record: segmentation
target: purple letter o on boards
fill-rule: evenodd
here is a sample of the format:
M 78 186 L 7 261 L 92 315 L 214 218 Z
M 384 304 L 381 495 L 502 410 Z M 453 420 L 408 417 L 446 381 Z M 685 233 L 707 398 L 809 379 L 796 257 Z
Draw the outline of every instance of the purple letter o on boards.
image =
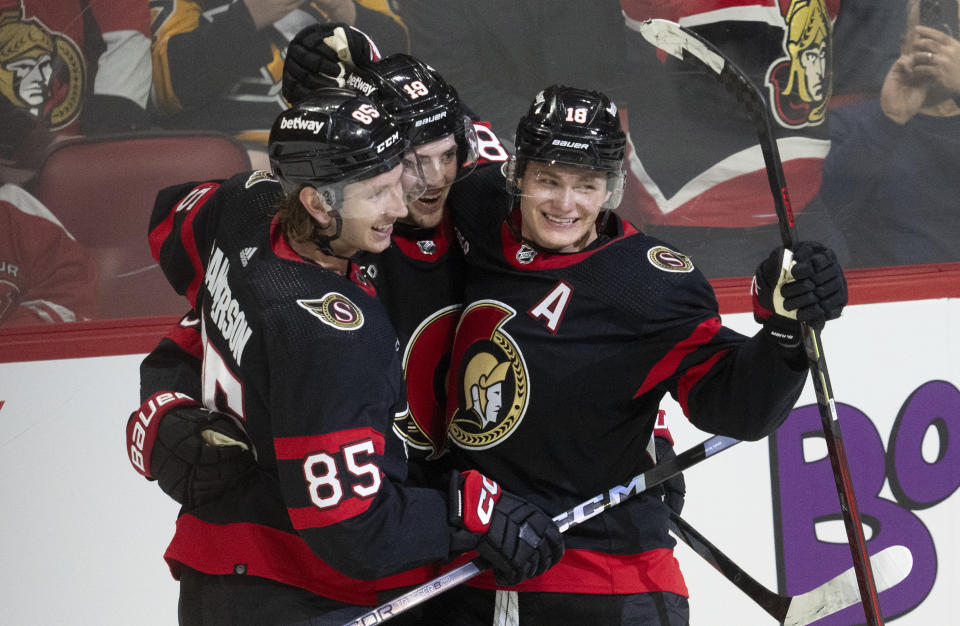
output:
M 937 551 L 932 535 L 913 511 L 929 508 L 951 496 L 960 485 L 960 390 L 945 381 L 931 381 L 920 386 L 905 401 L 892 428 L 888 449 L 885 454 L 882 438 L 868 417 L 853 406 L 836 404 L 857 501 L 870 555 L 892 545 L 904 545 L 912 552 L 913 568 L 908 577 L 896 587 L 880 594 L 881 611 L 888 620 L 918 607 L 932 589 L 937 572 Z M 817 405 L 797 408 L 770 440 L 770 451 L 777 558 L 780 592 L 792 595 L 808 591 L 853 566 L 829 458 L 805 459 L 804 441 L 820 439 L 807 449 L 826 450 Z M 838 626 L 864 623 L 863 608 L 858 604 L 815 623 L 822 625 Z M 878 495 L 887 477 L 896 501 Z

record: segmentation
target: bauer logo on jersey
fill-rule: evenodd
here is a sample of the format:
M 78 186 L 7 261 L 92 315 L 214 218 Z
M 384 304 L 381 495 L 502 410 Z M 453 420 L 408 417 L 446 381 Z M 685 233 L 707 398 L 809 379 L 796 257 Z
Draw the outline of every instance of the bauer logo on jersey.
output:
M 695 268 L 687 256 L 663 246 L 656 246 L 647 251 L 648 261 L 655 267 L 664 271 L 685 273 L 690 272 Z
M 324 323 L 336 329 L 352 331 L 362 327 L 364 320 L 361 310 L 348 298 L 337 292 L 330 292 L 319 299 L 303 300 L 297 300 L 297 304 L 318 318 Z
M 464 449 L 486 449 L 500 444 L 516 430 L 525 414 L 529 396 L 529 379 L 528 368 L 512 337 L 501 328 L 517 314 L 511 307 L 493 300 L 481 300 L 470 305 L 461 316 L 451 355 L 451 382 L 457 389 L 449 388 L 447 415 L 453 415 L 448 430 L 450 441 Z

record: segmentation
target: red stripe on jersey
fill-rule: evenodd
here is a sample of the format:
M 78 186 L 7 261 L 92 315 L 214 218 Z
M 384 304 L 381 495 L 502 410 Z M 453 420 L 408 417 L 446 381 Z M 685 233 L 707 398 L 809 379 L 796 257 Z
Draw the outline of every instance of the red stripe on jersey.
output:
M 718 352 L 702 363 L 689 369 L 681 378 L 678 382 L 678 403 L 681 405 L 684 415 L 689 415 L 688 406 L 688 399 L 690 390 L 713 366 L 717 361 L 729 353 L 729 349 Z
M 653 366 L 640 388 L 633 397 L 636 398 L 651 390 L 659 383 L 673 375 L 685 357 L 712 339 L 722 326 L 719 317 L 713 317 L 699 324 L 689 337 L 675 345 L 665 356 Z
M 531 260 L 525 263 L 518 261 L 518 253 L 524 246 L 533 247 L 516 237 L 516 233 L 520 233 L 522 228 L 520 211 L 516 208 L 501 225 L 501 239 L 504 257 L 508 264 L 517 269 L 526 270 L 539 270 L 563 268 L 574 265 L 584 260 L 591 255 L 624 238 L 640 233 L 630 222 L 622 221 L 623 233 L 611 239 L 602 245 L 578 252 L 570 253 L 551 253 L 538 250 Z M 602 213 L 598 220 L 604 219 Z
M 305 263 L 310 263 L 296 252 L 289 244 L 284 236 L 280 227 L 278 215 L 272 218 L 270 225 L 270 235 L 271 247 L 274 253 L 280 258 Z
M 363 427 L 338 431 L 320 435 L 274 438 L 274 447 L 277 460 L 293 460 L 300 459 L 310 454 L 320 451 L 331 453 L 337 453 L 346 445 L 368 439 L 373 440 L 375 453 L 382 456 L 384 449 L 384 435 L 370 427 Z
M 445 206 L 444 215 L 440 224 L 434 231 L 432 241 L 435 246 L 431 253 L 425 253 L 418 244 L 418 240 L 411 239 L 394 234 L 392 241 L 404 255 L 408 258 L 426 262 L 436 262 L 444 260 L 453 239 L 453 228 L 450 213 Z
M 205 573 L 220 575 L 242 573 L 270 579 L 301 588 L 346 603 L 371 605 L 376 604 L 375 581 L 364 581 L 349 577 L 334 569 L 311 551 L 306 542 L 297 535 L 261 525 L 248 523 L 216 524 L 205 522 L 185 512 L 177 521 L 175 535 L 164 555 L 174 577 L 179 580 L 181 564 Z
M 333 508 L 320 509 L 313 506 L 287 509 L 293 527 L 298 530 L 323 527 L 335 524 L 363 513 L 370 507 L 374 497 L 358 497 L 354 496 L 343 499 Z
M 569 592 L 593 594 L 623 594 L 665 591 L 688 597 L 688 592 L 678 563 L 671 549 L 662 548 L 631 555 L 621 555 L 567 548 L 560 562 L 541 575 L 512 587 L 497 586 L 491 570 L 487 570 L 464 584 L 485 589 L 508 589 L 523 592 Z M 450 565 L 461 564 L 459 560 Z
M 173 342 L 184 352 L 192 356 L 202 360 L 203 356 L 199 319 L 192 311 L 184 316 L 166 337 Z
M 149 234 L 148 239 L 153 258 L 160 264 L 160 251 L 163 244 L 172 233 L 177 213 L 181 211 L 189 212 L 180 230 L 180 240 L 194 268 L 194 275 L 186 294 L 191 303 L 196 303 L 195 297 L 204 276 L 203 266 L 193 237 L 192 220 L 196 214 L 196 210 L 206 202 L 219 187 L 219 183 L 205 183 L 194 188 L 183 197 L 160 224 Z

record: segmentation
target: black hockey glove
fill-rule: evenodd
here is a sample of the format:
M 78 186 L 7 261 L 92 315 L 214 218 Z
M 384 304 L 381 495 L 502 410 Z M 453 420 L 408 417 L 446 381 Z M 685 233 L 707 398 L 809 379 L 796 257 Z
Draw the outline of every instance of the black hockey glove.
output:
M 347 75 L 352 68 L 366 66 L 378 57 L 370 39 L 361 31 L 342 23 L 314 23 L 301 30 L 289 44 L 282 74 L 282 95 L 289 103 L 294 104 L 302 100 L 317 89 L 325 87 L 344 87 Z
M 449 522 L 457 529 L 453 534 L 451 545 L 454 552 L 476 549 L 482 559 L 492 566 L 497 584 L 505 586 L 512 586 L 543 573 L 562 558 L 564 550 L 563 538 L 553 520 L 536 506 L 502 489 L 498 484 L 477 471 L 471 470 L 463 473 L 452 471 L 449 490 Z
M 231 484 L 255 468 L 256 463 L 246 434 L 234 419 L 224 414 L 200 408 L 174 409 L 161 417 L 150 461 L 150 472 L 164 492 L 179 503 L 188 507 L 204 504 L 222 495 Z
M 680 514 L 685 503 L 685 495 L 686 491 L 684 475 L 680 472 L 660 485 L 661 497 L 670 510 L 678 515 Z M 665 437 L 655 436 L 654 438 L 657 460 L 657 464 L 676 457 L 672 442 Z
M 822 330 L 826 321 L 838 318 L 848 300 L 846 280 L 835 254 L 831 249 L 816 242 L 800 242 L 793 252 L 793 260 L 786 270 L 782 269 L 783 247 L 777 248 L 758 266 L 753 283 L 752 293 L 755 320 L 763 325 L 768 336 L 785 348 L 798 347 L 802 341 L 800 322 L 804 322 L 818 330 Z

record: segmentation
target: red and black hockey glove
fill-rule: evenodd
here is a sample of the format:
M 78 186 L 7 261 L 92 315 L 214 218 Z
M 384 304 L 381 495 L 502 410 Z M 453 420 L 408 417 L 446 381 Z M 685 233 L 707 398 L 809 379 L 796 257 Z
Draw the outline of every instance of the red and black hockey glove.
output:
M 682 473 L 678 473 L 660 485 L 661 498 L 671 511 L 679 515 L 685 503 L 685 479 Z M 672 440 L 655 434 L 654 441 L 657 464 L 676 457 Z
M 783 247 L 778 247 L 757 268 L 752 288 L 754 315 L 756 321 L 762 323 L 768 336 L 784 348 L 795 348 L 802 343 L 800 323 L 804 322 L 818 330 L 822 330 L 826 322 L 839 317 L 848 300 L 846 280 L 835 254 L 831 249 L 817 242 L 801 242 L 796 247 L 789 267 L 783 268 Z
M 497 584 L 511 586 L 543 573 L 561 559 L 564 551 L 563 537 L 553 520 L 536 506 L 504 490 L 496 482 L 476 471 L 470 470 L 463 473 L 453 472 L 450 479 L 449 498 L 449 521 L 456 529 L 451 542 L 452 552 L 476 549 L 480 556 L 492 566 Z
M 236 420 L 229 416 L 199 407 L 196 402 L 178 393 L 180 401 L 159 406 L 157 401 L 175 394 L 154 394 L 141 408 L 130 416 L 127 427 L 127 436 L 130 458 L 136 470 L 151 480 L 157 480 L 160 488 L 177 502 L 188 507 L 198 506 L 219 497 L 236 481 L 256 467 L 256 462 L 246 434 Z
M 342 23 L 314 23 L 302 29 L 289 44 L 282 74 L 282 95 L 289 103 L 294 104 L 309 96 L 315 90 L 326 87 L 344 87 L 347 75 L 353 67 L 363 67 L 380 58 L 373 42 L 362 31 Z

